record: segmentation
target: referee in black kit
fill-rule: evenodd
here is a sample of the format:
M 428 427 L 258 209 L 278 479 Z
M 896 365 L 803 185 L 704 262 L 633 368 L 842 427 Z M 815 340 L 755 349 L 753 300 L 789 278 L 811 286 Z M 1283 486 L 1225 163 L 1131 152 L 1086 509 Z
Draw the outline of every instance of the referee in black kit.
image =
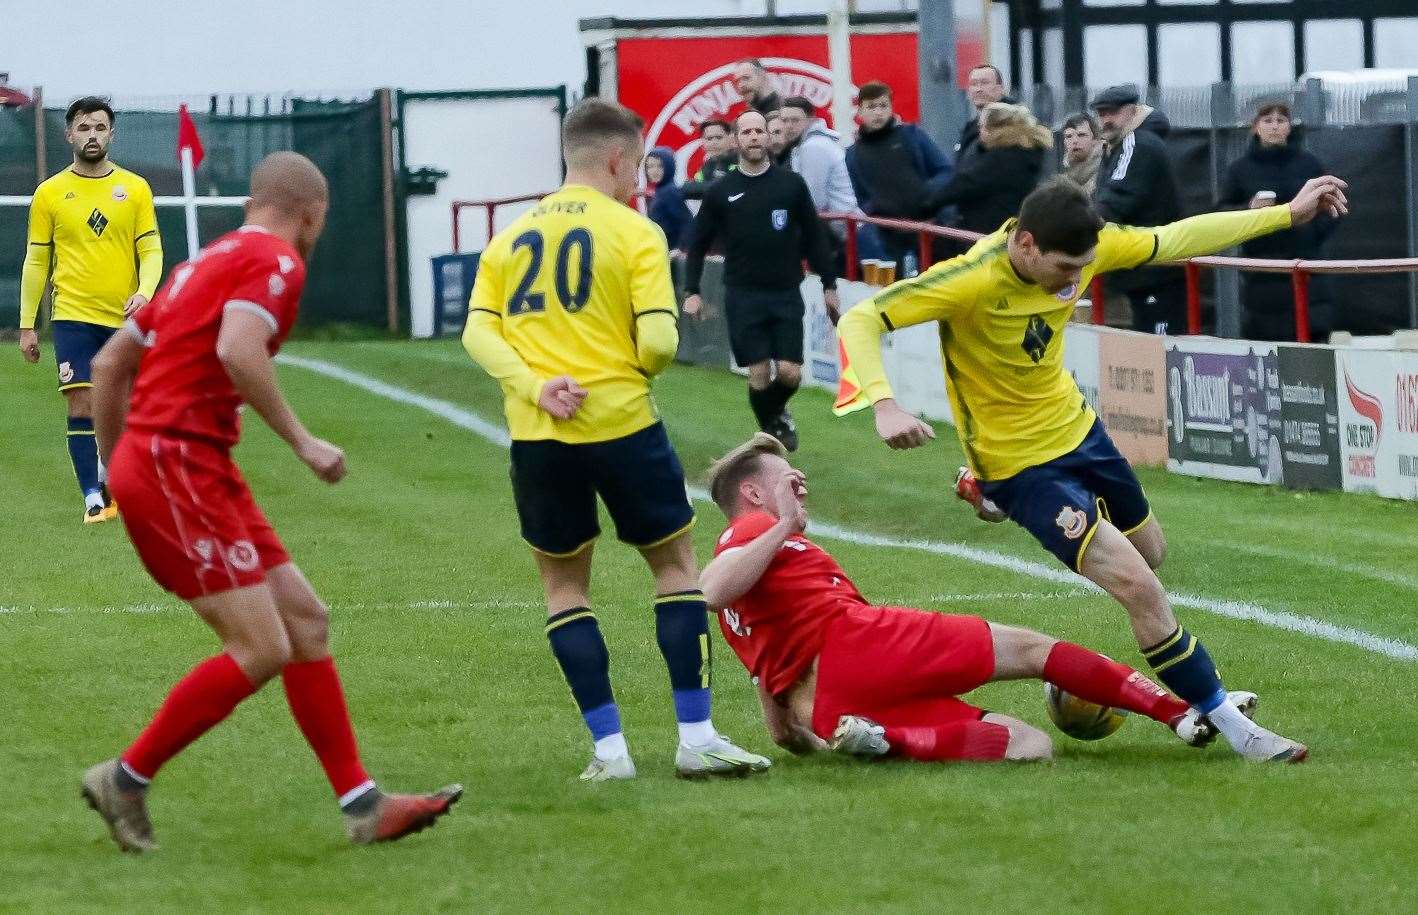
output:
M 760 428 L 778 438 L 789 451 L 797 450 L 797 430 L 785 405 L 799 388 L 803 360 L 804 304 L 800 290 L 804 258 L 821 278 L 829 316 L 835 325 L 841 307 L 836 290 L 836 271 L 826 234 L 803 178 L 788 169 L 773 165 L 767 149 L 768 135 L 764 115 L 748 110 L 734 122 L 739 151 L 739 167 L 709 185 L 694 225 L 686 263 L 684 313 L 693 316 L 701 312 L 700 286 L 705 256 L 721 235 L 725 259 L 725 308 L 734 360 L 749 370 L 749 400 Z

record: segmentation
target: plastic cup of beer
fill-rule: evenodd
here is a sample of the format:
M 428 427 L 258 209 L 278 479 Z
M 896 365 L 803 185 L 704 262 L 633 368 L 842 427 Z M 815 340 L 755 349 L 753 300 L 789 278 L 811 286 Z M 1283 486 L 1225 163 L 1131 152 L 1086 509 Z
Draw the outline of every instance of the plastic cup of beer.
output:
M 862 259 L 861 264 L 863 281 L 870 285 L 879 285 L 879 261 L 875 259 Z
M 884 286 L 888 286 L 892 284 L 896 281 L 896 270 L 897 266 L 895 261 L 887 260 L 879 261 L 879 272 L 880 285 Z
M 1258 207 L 1266 207 L 1274 205 L 1277 199 L 1277 192 L 1270 190 L 1260 190 L 1255 195 L 1255 201 Z

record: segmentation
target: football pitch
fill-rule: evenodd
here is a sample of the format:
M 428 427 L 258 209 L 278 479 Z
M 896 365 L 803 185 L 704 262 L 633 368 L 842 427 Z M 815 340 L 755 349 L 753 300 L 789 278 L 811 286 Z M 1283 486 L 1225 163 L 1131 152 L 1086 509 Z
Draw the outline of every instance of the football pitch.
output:
M 292 343 L 280 379 L 307 426 L 347 449 L 350 476 L 335 488 L 320 483 L 250 414 L 237 458 L 289 549 L 333 608 L 333 640 L 368 769 L 387 789 L 410 790 L 464 782 L 464 801 L 433 830 L 394 845 L 355 849 L 346 842 L 331 793 L 274 685 L 165 768 L 150 797 L 159 853 L 125 858 L 78 796 L 80 772 L 128 743 L 175 679 L 217 646 L 187 608 L 151 583 L 117 524 L 82 527 L 50 359 L 25 367 L 7 343 L 0 367 L 5 404 L 0 443 L 0 538 L 5 555 L 0 605 L 0 799 L 0 911 L 948 911 L 1126 912 L 1413 911 L 1418 864 L 1412 809 L 1418 777 L 1418 506 L 1369 497 L 1295 492 L 1141 472 L 1171 545 L 1162 580 L 1180 598 L 1179 617 L 1207 643 L 1228 685 L 1260 693 L 1259 721 L 1310 746 L 1304 766 L 1245 765 L 1219 744 L 1198 752 L 1141 718 L 1099 743 L 1074 742 L 1048 727 L 1037 682 L 988 685 L 970 701 L 1044 725 L 1055 738 L 1056 760 L 1040 765 L 935 765 L 791 757 L 770 744 L 747 675 L 716 634 L 715 724 L 776 764 L 764 778 L 700 784 L 673 779 L 674 723 L 663 664 L 655 645 L 651 582 L 637 554 L 615 542 L 605 518 L 592 586 L 639 779 L 590 787 L 576 783 L 590 744 L 543 637 L 541 593 L 514 516 L 501 430 L 500 392 L 454 343 Z M 894 453 L 875 439 L 868 413 L 836 420 L 826 394 L 808 390 L 795 403 L 816 531 L 870 600 L 986 616 L 1070 639 L 1140 665 L 1122 609 L 1061 570 L 1016 526 L 981 524 L 950 492 L 960 453 L 948 426 L 929 449 Z M 740 378 L 677 365 L 655 384 L 659 405 L 691 479 L 753 430 Z M 696 538 L 702 562 L 722 527 L 716 508 L 701 502 Z

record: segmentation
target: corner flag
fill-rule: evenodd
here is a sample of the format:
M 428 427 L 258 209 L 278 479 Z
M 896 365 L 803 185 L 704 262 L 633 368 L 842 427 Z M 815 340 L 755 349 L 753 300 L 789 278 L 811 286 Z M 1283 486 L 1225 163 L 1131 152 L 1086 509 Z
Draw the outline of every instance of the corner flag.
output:
M 844 416 L 870 406 L 870 402 L 864 393 L 855 372 L 850 366 L 845 347 L 839 337 L 838 344 L 840 369 L 838 391 L 833 407 L 834 415 Z

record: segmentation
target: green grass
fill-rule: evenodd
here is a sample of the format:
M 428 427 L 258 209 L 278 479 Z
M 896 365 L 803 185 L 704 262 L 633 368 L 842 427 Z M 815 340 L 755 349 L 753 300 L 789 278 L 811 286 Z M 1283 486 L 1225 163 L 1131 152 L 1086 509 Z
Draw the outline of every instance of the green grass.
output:
M 118 525 L 82 528 L 49 366 L 30 367 L 1 352 L 0 537 L 5 556 L 0 618 L 0 774 L 0 910 L 589 911 L 885 910 L 890 911 L 1411 911 L 1418 860 L 1412 825 L 1418 665 L 1308 636 L 1187 610 L 1182 618 L 1206 640 L 1230 684 L 1262 693 L 1262 720 L 1311 744 L 1312 761 L 1292 769 L 1245 766 L 1218 746 L 1199 754 L 1138 719 L 1104 742 L 1083 745 L 1057 735 L 1057 761 L 1036 766 L 937 766 L 792 758 L 774 749 L 775 769 L 764 779 L 701 786 L 672 779 L 673 720 L 654 636 L 648 577 L 635 553 L 603 537 L 593 586 L 640 780 L 590 789 L 575 782 L 589 746 L 541 632 L 540 591 L 513 514 L 504 451 L 441 419 L 291 366 L 280 375 L 309 426 L 346 447 L 352 474 L 337 488 L 322 486 L 253 418 L 237 457 L 289 548 L 334 609 L 333 637 L 368 766 L 390 788 L 426 788 L 457 779 L 469 787 L 462 805 L 434 831 L 388 848 L 347 847 L 329 790 L 287 714 L 279 689 L 267 689 L 163 771 L 151 801 L 162 852 L 143 859 L 121 857 L 77 795 L 80 770 L 130 741 L 175 678 L 216 647 L 205 627 L 146 577 Z M 1172 544 L 1164 581 L 1174 589 L 1297 613 L 1412 642 L 1418 639 L 1418 512 L 1412 504 L 1199 481 L 1149 471 L 1142 474 Z M 883 535 L 959 542 L 1049 562 L 1021 530 L 977 523 L 948 493 L 959 454 L 947 428 L 934 448 L 895 454 L 874 440 L 867 418 L 831 419 L 825 394 L 807 391 L 797 403 L 815 517 Z M 824 541 L 873 600 L 973 612 L 1051 632 L 1138 663 L 1122 612 L 1104 597 L 935 554 Z M 498 419 L 500 395 L 453 344 L 301 342 L 290 347 Z M 656 387 L 673 438 L 691 475 L 752 429 L 738 378 L 676 366 Z M 719 644 L 715 723 L 743 744 L 768 752 L 751 688 L 736 660 Z M 974 701 L 1037 722 L 1045 720 L 1037 683 L 986 686 Z M 720 519 L 701 505 L 700 556 L 707 556 Z

